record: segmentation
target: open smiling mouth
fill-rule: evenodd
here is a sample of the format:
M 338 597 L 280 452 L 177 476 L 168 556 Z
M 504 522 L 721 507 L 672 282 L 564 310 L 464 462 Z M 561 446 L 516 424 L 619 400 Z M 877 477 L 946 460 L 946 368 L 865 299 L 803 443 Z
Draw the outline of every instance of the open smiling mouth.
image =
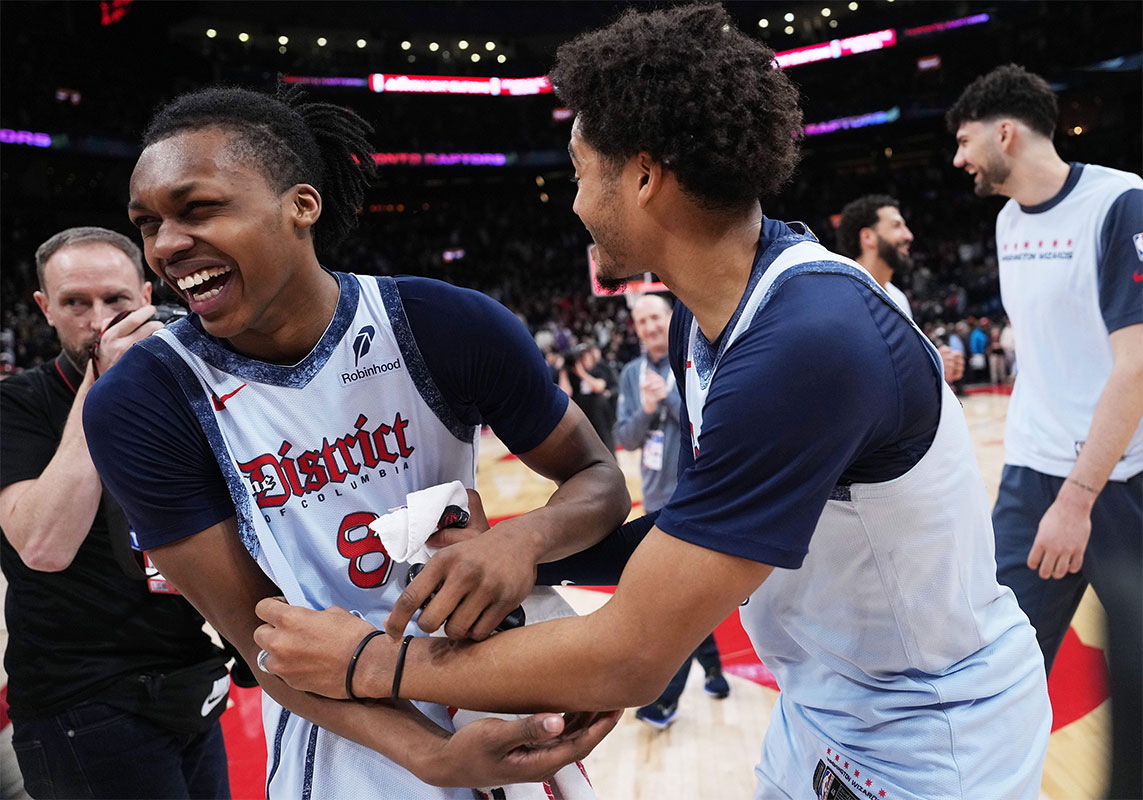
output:
M 177 280 L 176 285 L 194 301 L 202 302 L 219 294 L 224 286 L 230 279 L 233 268 L 229 266 L 218 266 L 204 269 Z

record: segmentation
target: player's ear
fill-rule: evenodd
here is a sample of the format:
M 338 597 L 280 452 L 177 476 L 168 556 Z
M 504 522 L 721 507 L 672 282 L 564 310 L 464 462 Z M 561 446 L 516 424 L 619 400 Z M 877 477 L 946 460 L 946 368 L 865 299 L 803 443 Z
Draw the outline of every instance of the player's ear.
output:
M 859 234 L 859 243 L 862 248 L 876 249 L 877 239 L 877 235 L 872 227 L 865 227 L 860 229 Z
M 1014 121 L 1008 119 L 1004 119 L 997 124 L 995 133 L 996 141 L 1001 150 L 1007 152 L 1013 144 L 1016 131 L 1016 125 Z
M 292 187 L 290 199 L 290 215 L 295 226 L 300 229 L 310 228 L 317 221 L 320 216 L 322 205 L 321 197 L 316 188 L 308 184 L 299 184 Z
M 662 164 L 651 157 L 650 153 L 642 151 L 635 157 L 640 181 L 638 200 L 639 207 L 645 207 L 648 202 L 659 193 L 663 186 L 664 174 Z

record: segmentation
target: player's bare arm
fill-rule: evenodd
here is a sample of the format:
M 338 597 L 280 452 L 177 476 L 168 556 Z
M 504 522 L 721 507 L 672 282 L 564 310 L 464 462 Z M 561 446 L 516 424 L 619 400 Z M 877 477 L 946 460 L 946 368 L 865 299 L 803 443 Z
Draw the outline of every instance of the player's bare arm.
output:
M 102 485 L 89 453 L 82 423 L 84 401 L 94 380 L 92 367 L 89 362 L 82 382 L 76 389 L 76 395 L 55 454 L 39 478 L 12 483 L 0 490 L 0 526 L 28 568 L 49 572 L 60 571 L 68 567 L 90 529 L 99 507 Z M 104 332 L 99 354 L 100 372 L 108 370 L 130 346 L 159 329 L 159 322 L 147 322 L 154 313 L 154 307 L 146 304 Z
M 332 732 L 379 751 L 429 783 L 444 786 L 496 785 L 545 779 L 561 767 L 585 756 L 613 727 L 618 718 L 601 716 L 580 727 L 566 726 L 561 718 L 542 714 L 518 721 L 482 720 L 451 735 L 427 719 L 409 703 L 341 703 L 292 689 L 278 677 L 257 668 L 258 646 L 251 637 L 259 621 L 253 612 L 257 601 L 280 593 L 241 546 L 236 520 L 232 517 L 199 533 L 150 551 L 154 563 L 216 629 L 239 649 L 266 692 L 288 709 Z
M 771 574 L 771 566 L 693 545 L 653 528 L 632 556 L 612 599 L 591 615 L 541 623 L 501 633 L 479 643 L 420 637 L 409 642 L 398 693 L 403 698 L 439 702 L 479 710 L 515 711 L 620 708 L 648 703 L 655 699 L 688 654 Z M 255 634 L 258 643 L 271 654 L 267 664 L 297 689 L 344 698 L 345 665 L 369 625 L 337 608 L 319 612 L 264 600 L 256 610 L 266 622 Z M 389 697 L 392 691 L 399 641 L 376 636 L 361 655 L 354 680 L 354 692 L 360 696 Z
M 411 618 L 434 590 L 436 594 L 417 620 L 422 629 L 431 633 L 445 624 L 445 633 L 451 638 L 484 639 L 533 588 L 538 564 L 556 560 L 591 546 L 623 522 L 631 506 L 622 472 L 577 405 L 569 403 L 562 419 L 544 441 L 519 457 L 530 468 L 558 485 L 545 506 L 518 517 L 504 521 L 476 537 L 456 535 L 457 542 L 437 553 L 400 597 L 384 626 L 390 635 L 399 639 Z M 441 546 L 450 542 L 442 537 L 433 542 Z
M 1122 456 L 1143 415 L 1143 324 L 1134 324 L 1110 333 L 1114 366 L 1098 402 L 1087 439 L 1071 472 L 1061 488 L 1055 501 L 1043 517 L 1027 562 L 1030 569 L 1038 570 L 1041 578 L 1060 578 L 1080 570 L 1091 530 L 1091 510 L 1117 462 Z

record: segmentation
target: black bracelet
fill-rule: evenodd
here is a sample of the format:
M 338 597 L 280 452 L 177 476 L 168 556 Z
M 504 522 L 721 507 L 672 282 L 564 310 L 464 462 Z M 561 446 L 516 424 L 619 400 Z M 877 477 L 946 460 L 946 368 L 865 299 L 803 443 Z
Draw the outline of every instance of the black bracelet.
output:
M 379 629 L 369 632 L 360 642 L 352 655 L 347 667 L 345 679 L 345 688 L 348 699 L 359 702 L 364 699 L 356 696 L 352 690 L 352 682 L 357 663 L 359 658 L 367 644 L 375 637 L 384 633 L 384 630 Z
M 399 689 L 404 667 L 408 646 L 414 635 L 410 634 L 404 637 L 401 644 L 395 667 L 391 695 L 390 699 L 395 700 L 399 699 Z

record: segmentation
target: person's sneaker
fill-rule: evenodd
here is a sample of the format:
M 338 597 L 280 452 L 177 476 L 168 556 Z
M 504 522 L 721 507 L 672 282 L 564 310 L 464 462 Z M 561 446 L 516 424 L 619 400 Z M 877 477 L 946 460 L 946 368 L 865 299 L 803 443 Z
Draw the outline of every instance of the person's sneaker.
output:
M 635 713 L 636 718 L 660 730 L 666 729 L 674 720 L 678 708 L 677 703 L 667 704 L 657 702 L 637 709 Z
M 730 689 L 729 685 L 722 673 L 720 669 L 714 668 L 707 672 L 704 685 L 706 693 L 718 699 L 724 699 L 729 695 Z

